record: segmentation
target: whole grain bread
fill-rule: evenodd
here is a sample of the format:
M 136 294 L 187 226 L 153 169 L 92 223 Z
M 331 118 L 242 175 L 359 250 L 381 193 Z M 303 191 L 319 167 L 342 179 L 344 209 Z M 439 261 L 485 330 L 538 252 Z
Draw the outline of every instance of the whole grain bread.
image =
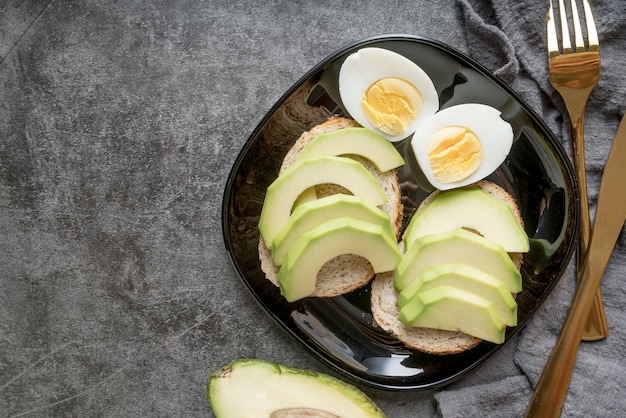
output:
M 370 283 L 374 276 L 374 272 L 369 261 L 362 257 L 347 253 L 330 260 L 322 267 L 317 276 L 316 290 L 312 296 L 317 297 L 333 297 L 348 293 Z M 387 196 L 387 202 L 379 207 L 388 214 L 397 236 L 401 228 L 403 208 L 400 199 L 400 188 L 395 170 L 380 172 L 371 161 L 356 155 L 349 155 L 347 156 L 358 161 L 373 174 L 383 188 Z M 296 161 L 305 146 L 318 135 L 335 131 L 349 127 L 359 127 L 358 123 L 351 119 L 334 116 L 329 118 L 324 122 L 303 133 L 289 150 L 284 158 L 279 174 Z M 278 286 L 278 274 L 279 268 L 272 262 L 270 250 L 265 246 L 262 239 L 259 239 L 258 251 L 262 270 L 266 276 L 274 285 Z M 337 193 L 349 193 L 344 189 L 334 184 L 321 184 L 316 187 L 317 198 Z
M 398 319 L 400 312 L 396 304 L 398 292 L 394 287 L 393 271 L 376 275 L 371 286 L 371 305 L 373 317 L 376 324 L 410 348 L 429 353 L 442 355 L 459 353 L 472 348 L 479 344 L 482 340 L 461 332 L 407 326 Z M 489 194 L 507 203 L 512 209 L 523 227 L 523 222 L 518 206 L 512 196 L 499 186 L 491 182 L 483 180 L 475 184 Z M 522 254 L 515 253 L 510 254 L 514 264 L 519 271 L 522 261 Z M 424 205 L 440 192 L 436 190 L 421 203 L 420 207 Z M 402 241 L 400 247 L 402 251 Z

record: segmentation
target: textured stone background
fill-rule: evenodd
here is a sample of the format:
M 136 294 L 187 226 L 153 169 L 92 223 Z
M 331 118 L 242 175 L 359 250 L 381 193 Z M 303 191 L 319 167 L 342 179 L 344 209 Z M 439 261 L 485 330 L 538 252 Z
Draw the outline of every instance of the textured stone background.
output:
M 257 304 L 235 274 L 223 244 L 220 219 L 222 193 L 229 170 L 244 141 L 275 101 L 312 66 L 336 49 L 361 38 L 392 32 L 430 36 L 464 50 L 464 43 L 454 2 L 411 1 L 343 2 L 267 1 L 60 1 L 0 1 L 0 417 L 117 417 L 136 416 L 169 417 L 212 416 L 205 395 L 207 377 L 220 366 L 241 357 L 258 357 L 333 374 L 294 343 Z M 391 416 L 432 416 L 436 412 L 432 394 L 395 394 L 362 388 Z

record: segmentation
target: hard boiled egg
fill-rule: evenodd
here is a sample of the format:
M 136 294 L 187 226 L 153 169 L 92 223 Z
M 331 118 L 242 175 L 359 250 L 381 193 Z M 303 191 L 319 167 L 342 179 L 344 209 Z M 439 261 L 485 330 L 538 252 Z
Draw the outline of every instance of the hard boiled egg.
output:
M 437 189 L 444 190 L 460 187 L 479 181 L 492 173 L 503 163 L 510 151 L 513 139 L 513 133 L 511 125 L 500 117 L 501 111 L 487 105 L 471 103 L 453 106 L 439 111 L 422 124 L 412 137 L 411 144 L 416 159 L 427 180 Z
M 400 141 L 415 132 L 417 126 L 436 112 L 439 106 L 438 94 L 429 76 L 415 63 L 402 55 L 382 48 L 363 48 L 347 57 L 339 72 L 339 90 L 341 99 L 348 114 L 361 125 L 382 135 L 392 142 Z

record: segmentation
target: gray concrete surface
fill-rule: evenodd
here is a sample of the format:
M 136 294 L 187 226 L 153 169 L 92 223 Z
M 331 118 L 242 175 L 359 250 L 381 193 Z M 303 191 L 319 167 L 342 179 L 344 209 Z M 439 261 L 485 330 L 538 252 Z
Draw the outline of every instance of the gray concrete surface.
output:
M 312 66 L 338 48 L 364 37 L 388 33 L 405 33 L 429 36 L 463 49 L 463 38 L 453 0 L 435 5 L 428 1 L 320 2 L 186 1 L 24 1 L 0 2 L 0 417 L 187 417 L 212 415 L 205 396 L 207 377 L 220 366 L 237 358 L 257 357 L 333 374 L 292 341 L 257 304 L 232 269 L 222 238 L 220 214 L 224 185 L 233 161 L 250 133 L 276 100 Z M 436 412 L 432 394 L 397 394 L 362 388 L 391 416 L 433 416 Z

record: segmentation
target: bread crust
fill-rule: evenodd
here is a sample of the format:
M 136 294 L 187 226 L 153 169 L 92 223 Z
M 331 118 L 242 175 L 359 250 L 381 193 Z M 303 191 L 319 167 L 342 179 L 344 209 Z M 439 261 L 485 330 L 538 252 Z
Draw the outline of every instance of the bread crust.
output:
M 373 317 L 376 324 L 403 343 L 406 347 L 432 354 L 445 355 L 459 353 L 470 349 L 478 345 L 483 340 L 461 332 L 440 330 L 417 327 L 411 327 L 398 320 L 400 312 L 396 304 L 398 293 L 393 284 L 393 273 L 384 273 L 376 275 L 372 283 L 371 296 L 371 304 Z M 486 180 L 482 180 L 474 184 L 489 194 L 505 202 L 511 207 L 519 222 L 523 227 L 523 221 L 517 204 L 512 196 L 499 186 Z M 510 253 L 513 262 L 519 272 L 522 262 L 522 255 L 518 253 Z M 422 201 L 417 210 L 427 203 L 440 192 L 435 191 Z M 403 241 L 399 245 L 402 250 Z
M 351 292 L 371 282 L 374 277 L 374 271 L 369 261 L 362 257 L 351 254 L 344 254 L 333 259 L 324 264 L 317 276 L 316 288 L 313 297 L 333 297 Z M 402 221 L 403 207 L 400 200 L 401 194 L 396 171 L 392 170 L 382 173 L 367 159 L 354 155 L 348 156 L 358 161 L 380 182 L 387 196 L 387 202 L 379 208 L 389 214 L 392 225 L 398 237 Z M 332 116 L 322 123 L 303 133 L 289 150 L 283 160 L 279 174 L 295 162 L 306 145 L 319 135 L 350 127 L 360 127 L 358 123 L 351 119 L 336 116 Z M 262 270 L 269 281 L 278 286 L 278 274 L 279 268 L 272 262 L 270 250 L 265 246 L 262 239 L 259 239 L 258 251 Z M 336 193 L 346 192 L 341 186 L 325 184 L 316 186 L 317 198 Z

